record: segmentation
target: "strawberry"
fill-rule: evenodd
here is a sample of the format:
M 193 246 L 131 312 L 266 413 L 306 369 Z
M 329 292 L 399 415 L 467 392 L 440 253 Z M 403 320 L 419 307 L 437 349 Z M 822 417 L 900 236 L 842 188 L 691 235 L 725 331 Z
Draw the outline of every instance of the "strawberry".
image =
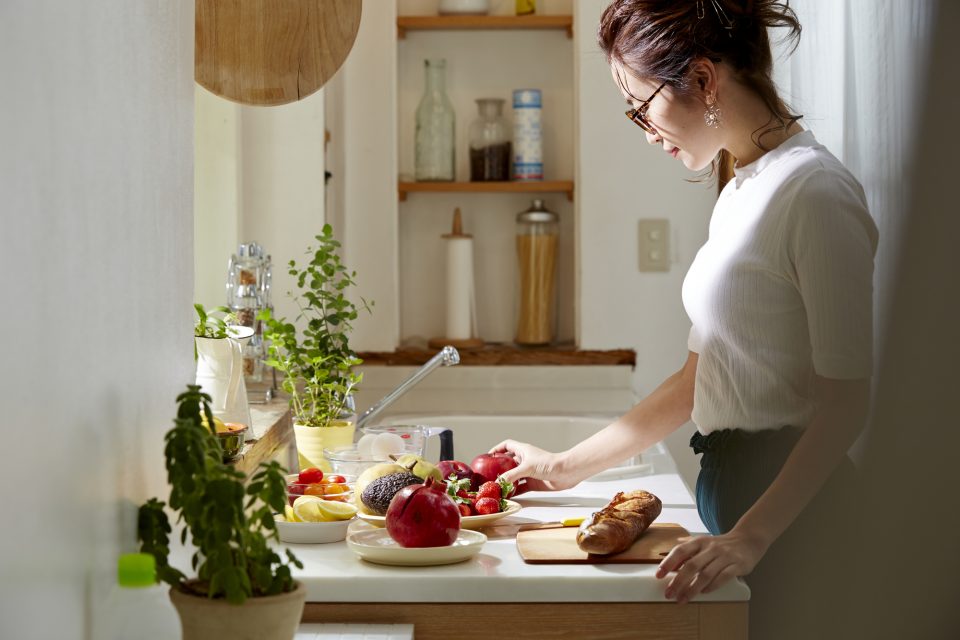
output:
M 461 517 L 467 517 L 475 515 L 473 510 L 469 504 L 459 503 L 458 508 L 460 512 Z
M 476 503 L 476 509 L 479 515 L 484 515 L 491 514 L 500 512 L 500 500 L 490 497 L 480 497 Z
M 465 499 L 469 498 L 469 497 L 468 493 L 464 490 L 461 489 L 456 492 L 456 496 Z
M 480 499 L 485 498 L 492 498 L 498 501 L 503 497 L 500 485 L 493 481 L 488 481 L 481 485 L 477 493 L 477 497 Z

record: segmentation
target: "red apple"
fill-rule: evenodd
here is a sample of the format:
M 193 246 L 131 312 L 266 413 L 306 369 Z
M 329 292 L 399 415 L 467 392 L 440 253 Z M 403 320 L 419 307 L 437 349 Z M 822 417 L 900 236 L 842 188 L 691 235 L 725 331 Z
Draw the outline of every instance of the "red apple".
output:
M 491 481 L 495 481 L 498 476 L 517 466 L 517 463 L 513 457 L 505 453 L 494 453 L 492 454 L 483 454 L 479 455 L 472 461 L 471 466 L 474 472 L 482 479 L 480 483 Z
M 434 547 L 451 546 L 457 537 L 460 527 L 460 510 L 451 498 L 446 495 L 443 482 L 435 482 L 433 478 L 428 478 L 424 484 L 408 485 L 395 494 L 391 501 L 386 514 L 386 528 L 390 537 L 402 547 Z

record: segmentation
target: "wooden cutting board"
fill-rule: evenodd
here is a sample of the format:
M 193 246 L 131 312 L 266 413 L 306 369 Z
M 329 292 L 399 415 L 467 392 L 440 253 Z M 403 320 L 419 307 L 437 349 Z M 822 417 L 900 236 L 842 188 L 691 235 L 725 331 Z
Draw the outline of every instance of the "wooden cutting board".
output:
M 671 523 L 655 523 L 626 551 L 611 556 L 591 555 L 580 550 L 576 542 L 577 527 L 558 527 L 554 526 L 528 528 L 517 533 L 517 544 L 519 552 L 524 561 L 531 564 L 583 564 L 628 563 L 658 564 L 677 543 L 679 539 L 691 535 L 683 526 Z
M 217 95 L 242 104 L 266 106 L 286 104 L 309 96 L 321 87 L 342 65 L 353 45 L 358 32 L 362 0 L 195 0 L 195 78 L 198 83 Z

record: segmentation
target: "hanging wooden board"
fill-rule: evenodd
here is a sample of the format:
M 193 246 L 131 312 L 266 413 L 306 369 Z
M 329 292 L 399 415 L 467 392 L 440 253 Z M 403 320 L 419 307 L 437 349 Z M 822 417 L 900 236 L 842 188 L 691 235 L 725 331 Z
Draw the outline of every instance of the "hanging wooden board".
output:
M 195 0 L 195 78 L 198 83 L 219 96 L 244 104 L 265 106 L 286 104 L 307 97 L 323 86 L 341 66 L 354 43 L 360 24 L 361 0 Z
M 518 551 L 525 562 L 532 564 L 595 564 L 618 563 L 659 563 L 677 543 L 679 539 L 690 535 L 686 529 L 678 524 L 666 523 L 655 523 L 627 550 L 621 553 L 608 556 L 592 555 L 580 550 L 576 542 L 577 527 L 555 527 L 531 528 L 519 531 L 517 535 Z

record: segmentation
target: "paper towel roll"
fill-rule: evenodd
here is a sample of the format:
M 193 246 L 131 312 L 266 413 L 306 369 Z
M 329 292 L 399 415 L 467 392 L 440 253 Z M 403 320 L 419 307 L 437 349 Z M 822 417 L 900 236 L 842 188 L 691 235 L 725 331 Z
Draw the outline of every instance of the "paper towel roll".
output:
M 447 270 L 446 291 L 446 337 L 457 340 L 465 340 L 473 337 L 474 319 L 473 239 L 465 236 L 445 237 Z

